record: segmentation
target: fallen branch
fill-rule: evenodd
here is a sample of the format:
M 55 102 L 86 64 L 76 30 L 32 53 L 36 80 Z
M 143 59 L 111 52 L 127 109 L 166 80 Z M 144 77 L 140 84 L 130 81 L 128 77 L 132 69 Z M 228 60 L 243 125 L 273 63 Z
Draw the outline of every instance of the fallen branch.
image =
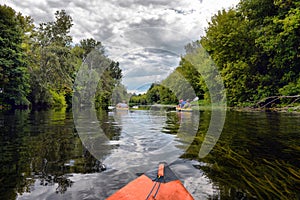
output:
M 300 99 L 300 95 L 296 95 L 292 96 L 273 96 L 265 98 L 259 101 L 256 105 L 258 105 L 259 108 L 264 108 L 274 102 L 281 99 L 290 98 L 297 98 L 290 104 L 294 103 Z M 262 103 L 265 103 L 264 105 L 261 106 Z M 271 99 L 273 100 L 269 101 L 267 100 Z M 268 102 L 266 103 L 264 102 Z

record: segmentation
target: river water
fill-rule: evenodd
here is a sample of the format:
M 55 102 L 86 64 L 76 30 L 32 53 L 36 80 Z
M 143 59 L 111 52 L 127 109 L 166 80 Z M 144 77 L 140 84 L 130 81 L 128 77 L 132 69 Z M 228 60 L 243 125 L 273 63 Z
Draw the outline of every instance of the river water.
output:
M 151 109 L 147 110 L 103 112 L 98 110 L 95 120 L 83 117 L 73 118 L 72 113 L 64 110 L 36 111 L 13 111 L 0 113 L 0 126 L 1 130 L 0 145 L 0 199 L 104 199 L 123 186 L 144 172 L 156 168 L 160 161 L 167 162 L 195 199 L 300 199 L 300 115 L 289 113 L 255 112 L 227 112 L 225 124 L 220 138 L 210 153 L 205 158 L 199 158 L 198 154 L 210 122 L 211 112 L 207 111 L 188 113 L 180 113 L 172 111 Z M 102 164 L 106 165 L 106 170 L 102 171 Z

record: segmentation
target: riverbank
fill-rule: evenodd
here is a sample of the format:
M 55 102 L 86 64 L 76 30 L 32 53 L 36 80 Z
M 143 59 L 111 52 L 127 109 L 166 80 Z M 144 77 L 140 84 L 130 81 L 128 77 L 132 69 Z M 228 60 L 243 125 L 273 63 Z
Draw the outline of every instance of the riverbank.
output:
M 288 107 L 273 107 L 269 108 L 253 107 L 229 107 L 226 109 L 234 111 L 249 112 L 276 112 L 293 113 L 300 113 L 300 106 L 290 106 Z

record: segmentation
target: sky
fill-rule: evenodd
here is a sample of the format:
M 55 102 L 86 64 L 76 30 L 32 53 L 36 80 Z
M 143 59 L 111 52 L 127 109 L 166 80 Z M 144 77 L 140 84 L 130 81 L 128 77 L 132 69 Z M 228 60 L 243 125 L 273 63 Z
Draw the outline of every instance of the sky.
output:
M 180 60 L 180 56 L 185 54 L 184 46 L 189 43 L 198 39 L 205 34 L 205 30 L 212 15 L 219 10 L 234 7 L 238 4 L 239 0 L 133 0 L 26 0 L 0 0 L 1 5 L 6 4 L 24 15 L 31 15 L 36 24 L 44 22 L 54 21 L 54 15 L 55 11 L 64 9 L 73 19 L 73 26 L 70 33 L 73 38 L 73 43 L 78 43 L 81 39 L 92 38 L 101 41 L 109 58 L 119 62 L 123 73 L 123 78 L 122 82 L 130 92 L 137 92 L 138 88 L 147 88 L 146 85 L 163 80 L 178 66 Z

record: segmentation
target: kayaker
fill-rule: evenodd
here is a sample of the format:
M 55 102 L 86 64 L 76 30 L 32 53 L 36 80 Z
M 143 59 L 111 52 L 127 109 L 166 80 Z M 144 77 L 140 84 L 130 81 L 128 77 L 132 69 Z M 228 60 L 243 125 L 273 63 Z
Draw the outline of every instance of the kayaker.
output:
M 185 105 L 186 103 L 187 102 L 181 99 L 180 102 L 180 108 L 183 108 Z
M 184 109 L 192 107 L 191 106 L 189 98 L 188 100 L 187 98 L 186 102 L 183 107 Z
M 178 103 L 177 108 L 181 108 L 181 104 L 183 100 L 181 100 L 183 99 L 179 100 L 179 105 Z

